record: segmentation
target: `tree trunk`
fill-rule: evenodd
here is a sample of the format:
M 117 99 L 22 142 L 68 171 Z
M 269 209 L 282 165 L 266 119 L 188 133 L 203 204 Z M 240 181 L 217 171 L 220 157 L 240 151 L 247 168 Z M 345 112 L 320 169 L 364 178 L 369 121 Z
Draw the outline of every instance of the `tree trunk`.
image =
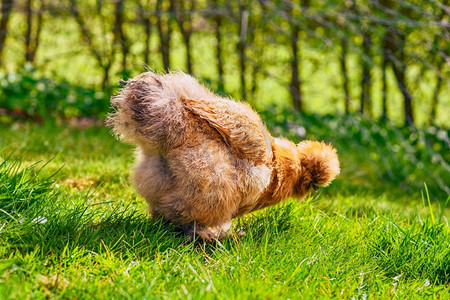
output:
M 396 30 L 392 39 L 393 43 L 391 45 L 394 47 L 392 55 L 389 55 L 391 64 L 396 78 L 397 84 L 403 96 L 404 104 L 404 115 L 405 125 L 414 126 L 414 122 L 413 109 L 412 104 L 413 98 L 407 87 L 406 80 L 406 73 L 407 65 L 405 59 L 405 53 L 406 33 Z
M 191 33 L 189 32 L 184 32 L 183 37 L 183 39 L 185 43 L 186 53 L 187 71 L 189 74 L 193 74 L 192 58 L 191 41 Z
M 93 39 L 93 35 L 89 30 L 87 25 L 84 19 L 80 13 L 76 0 L 70 0 L 70 9 L 72 14 L 75 18 L 75 20 L 78 25 L 83 39 L 89 48 L 89 50 L 93 56 L 96 60 L 99 66 L 103 71 L 102 89 L 108 88 L 109 84 L 109 72 L 115 58 L 115 51 L 113 46 L 110 55 L 107 55 L 97 48 Z M 100 7 L 98 7 L 98 10 L 101 11 L 101 1 L 100 3 Z
M 240 30 L 239 41 L 237 45 L 238 52 L 239 56 L 240 80 L 241 86 L 241 99 L 247 99 L 246 88 L 246 82 L 245 78 L 246 68 L 246 58 L 245 54 L 246 46 L 246 40 L 247 36 L 248 24 L 249 11 L 245 9 L 243 5 L 240 2 L 239 6 L 240 20 Z
M 111 65 L 109 62 L 107 65 L 103 67 L 103 75 L 102 86 L 102 90 L 105 90 L 109 85 L 109 72 Z
M 403 96 L 404 102 L 404 116 L 405 124 L 410 126 L 414 126 L 414 121 L 412 103 L 412 96 L 409 92 L 407 88 L 406 81 L 406 66 L 402 64 L 403 65 L 399 66 L 398 65 L 394 63 L 393 66 L 394 73 L 396 77 L 397 81 L 397 84 Z
M 303 108 L 303 95 L 301 89 L 302 84 L 301 82 L 301 78 L 299 50 L 298 44 L 299 40 L 299 35 L 301 31 L 300 23 L 300 16 L 295 13 L 293 1 L 287 2 L 288 8 L 288 16 L 290 24 L 290 35 L 292 56 L 291 65 L 291 77 L 290 90 L 294 108 L 298 111 L 301 111 Z M 300 3 L 301 12 L 303 16 L 308 9 L 310 5 L 308 0 L 301 0 Z
M 32 9 L 33 4 L 32 0 L 27 0 L 25 9 L 26 19 L 27 26 L 25 34 L 25 61 L 28 62 L 34 63 L 35 58 L 38 47 L 39 46 L 41 30 L 42 27 L 43 13 L 45 9 L 45 5 L 43 0 L 40 1 L 40 8 L 37 17 L 36 26 L 33 26 L 33 7 Z M 33 32 L 35 27 L 35 32 Z
M 12 9 L 14 4 L 14 0 L 2 0 L 1 5 L 1 15 L 2 15 L 0 23 L 0 64 L 1 66 L 3 55 L 3 51 L 5 44 L 6 37 L 8 32 L 8 23 Z
M 428 121 L 429 125 L 434 125 L 437 113 L 437 109 L 440 91 L 441 89 L 443 80 L 441 72 L 442 72 L 442 68 L 444 64 L 442 63 L 438 71 L 436 85 L 434 90 L 433 95 L 431 106 L 431 110 L 429 115 L 429 119 Z
M 250 91 L 251 95 L 250 94 L 251 99 L 255 100 L 255 95 L 259 87 L 260 80 L 259 79 L 260 75 L 263 71 L 263 60 L 265 48 L 265 37 L 268 33 L 269 28 L 268 26 L 269 18 L 267 17 L 268 11 L 268 4 L 263 0 L 259 0 L 259 6 L 261 10 L 260 15 L 260 19 L 254 22 L 261 25 L 257 26 L 252 26 L 250 32 L 252 48 L 253 52 L 252 75 Z M 260 33 L 258 36 L 258 32 Z
M 160 40 L 160 51 L 162 55 L 163 64 L 165 72 L 170 70 L 170 46 L 171 30 L 170 17 L 167 18 L 166 22 L 164 22 L 163 17 L 164 12 L 162 7 L 163 3 L 163 0 L 157 0 L 156 6 L 157 22 L 157 27 Z M 170 1 L 169 4 L 170 6 Z
M 350 104 L 351 100 L 350 91 L 350 84 L 348 76 L 347 63 L 347 61 L 348 41 L 346 37 L 342 37 L 341 40 L 341 49 L 340 62 L 341 70 L 343 81 L 343 85 L 345 101 L 345 113 L 348 114 L 350 113 Z
M 217 64 L 218 80 L 218 89 L 220 92 L 224 92 L 224 73 L 222 57 L 222 38 L 221 31 L 222 21 L 222 17 L 217 11 L 214 19 L 214 28 L 216 40 L 216 60 Z M 215 0 L 214 3 L 214 7 L 216 10 L 219 8 L 217 2 L 217 0 Z
M 260 68 L 258 61 L 255 61 L 252 66 L 251 84 L 250 89 L 250 99 L 254 100 L 255 98 L 255 94 L 257 90 L 258 86 L 258 76 Z
M 27 25 L 25 33 L 25 59 L 28 63 L 30 61 L 31 51 L 31 44 L 32 24 L 32 0 L 27 0 L 25 5 L 26 23 Z
M 37 18 L 37 22 L 35 35 L 34 40 L 34 46 L 29 58 L 31 63 L 35 63 L 34 62 L 38 48 L 40 44 L 40 40 L 43 24 L 43 16 L 45 9 L 46 5 L 44 1 L 45 0 L 41 0 L 40 3 L 40 7 Z
M 196 5 L 194 0 L 187 1 L 181 0 L 170 0 L 170 10 L 175 19 L 177 23 L 183 38 L 185 44 L 186 52 L 186 59 L 187 69 L 188 73 L 193 74 L 192 53 L 191 45 L 192 25 L 192 14 L 194 13 Z M 191 3 L 191 7 L 187 7 L 187 3 Z
M 360 108 L 359 110 L 361 114 L 365 113 L 370 116 L 372 115 L 370 92 L 371 88 L 371 64 L 370 60 L 371 56 L 371 38 L 370 33 L 367 29 L 365 24 L 359 24 L 361 25 L 356 29 L 363 39 L 362 52 L 360 56 L 360 63 L 362 70 L 360 85 L 361 89 L 360 100 Z M 359 10 L 356 0 L 352 0 L 350 4 L 350 10 L 355 14 L 359 16 L 363 16 L 365 14 Z
M 387 94 L 387 77 L 386 79 L 387 74 L 386 73 L 388 65 L 388 60 L 386 51 L 383 47 L 382 73 L 382 119 L 387 121 L 388 117 L 388 113 Z
M 124 32 L 123 26 L 124 22 L 124 0 L 115 0 L 115 10 L 114 17 L 115 15 L 114 30 L 113 28 L 115 43 L 120 45 L 122 53 L 122 73 L 127 75 L 127 58 L 129 51 L 128 41 Z
M 360 112 L 361 114 L 365 113 L 369 116 L 372 116 L 372 106 L 370 94 L 371 86 L 371 64 L 370 59 L 371 55 L 370 52 L 371 44 L 371 40 L 370 36 L 366 31 L 362 31 L 363 41 L 363 52 L 361 58 L 362 71 L 361 84 Z
M 394 60 L 394 54 L 396 46 L 395 37 L 395 33 L 396 29 L 392 25 L 388 23 L 389 24 L 381 24 L 382 28 L 385 31 L 381 42 L 382 54 L 382 63 L 381 67 L 382 71 L 382 114 L 381 118 L 387 121 L 388 117 L 388 111 L 389 107 L 388 100 L 388 90 L 387 75 L 388 67 L 391 66 Z M 389 20 L 394 20 L 396 17 L 396 7 L 398 3 L 396 1 L 388 0 L 376 0 L 383 13 L 384 19 Z
M 299 68 L 298 45 L 298 41 L 300 30 L 299 26 L 296 24 L 291 24 L 291 48 L 292 52 L 291 69 L 291 79 L 290 90 L 293 102 L 294 108 L 298 111 L 302 111 L 302 96 L 300 82 Z
M 429 115 L 428 122 L 429 125 L 434 125 L 437 113 L 437 109 L 439 101 L 439 96 L 441 89 L 444 77 L 444 68 L 445 64 L 444 54 L 440 53 L 436 53 L 436 49 L 442 50 L 445 53 L 449 53 L 450 47 L 449 48 L 448 38 L 450 35 L 448 28 L 445 28 L 443 33 L 437 34 L 433 38 L 431 55 L 433 55 L 431 59 L 435 62 L 437 70 L 437 79 L 433 94 L 430 113 Z M 446 15 L 446 10 L 445 12 L 444 7 L 448 7 L 449 1 L 447 0 L 443 0 L 443 6 L 439 10 L 438 16 L 438 20 L 443 21 L 443 19 Z M 447 39 L 446 49 L 440 49 L 439 42 L 441 38 Z
M 216 52 L 218 76 L 219 83 L 218 86 L 220 91 L 224 91 L 224 73 L 222 57 L 222 48 L 221 46 L 222 42 L 220 29 L 221 25 L 221 19 L 220 17 L 216 19 L 216 26 L 215 30 L 216 40 Z
M 151 25 L 150 18 L 144 18 L 143 22 L 144 26 L 145 34 L 145 46 L 144 61 L 147 67 L 148 66 L 150 65 L 150 52 L 151 32 Z
M 382 71 L 382 119 L 387 120 L 388 118 L 388 113 L 387 92 L 387 69 L 389 65 L 393 66 L 392 65 L 390 56 L 392 56 L 392 52 L 393 42 L 394 41 L 393 36 L 394 32 L 392 27 L 389 26 L 385 28 L 386 31 L 383 37 L 382 44 L 382 67 L 381 65 Z
M 146 8 L 142 0 L 138 0 L 137 2 L 138 6 L 138 13 L 139 19 L 142 24 L 144 28 L 145 36 L 145 43 L 143 56 L 144 58 L 144 62 L 147 68 L 150 64 L 150 51 L 151 31 L 151 27 L 150 12 L 147 10 L 151 9 L 147 7 Z

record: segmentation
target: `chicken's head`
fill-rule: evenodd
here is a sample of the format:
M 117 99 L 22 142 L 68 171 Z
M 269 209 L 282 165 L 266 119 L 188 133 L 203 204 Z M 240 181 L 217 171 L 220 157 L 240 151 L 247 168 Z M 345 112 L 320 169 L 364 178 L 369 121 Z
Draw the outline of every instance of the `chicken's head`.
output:
M 303 194 L 309 190 L 327 186 L 333 181 L 340 172 L 340 165 L 336 149 L 330 145 L 323 142 L 305 140 L 299 143 L 297 146 L 298 153 L 301 166 L 301 174 L 300 179 L 296 188 L 298 193 Z

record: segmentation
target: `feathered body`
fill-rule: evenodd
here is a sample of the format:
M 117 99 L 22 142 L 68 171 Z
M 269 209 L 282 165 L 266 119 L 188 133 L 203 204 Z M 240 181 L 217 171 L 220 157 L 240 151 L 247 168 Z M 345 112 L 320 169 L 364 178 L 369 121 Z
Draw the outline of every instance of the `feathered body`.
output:
M 278 203 L 289 197 L 304 197 L 315 186 L 326 186 L 340 173 L 339 163 L 335 149 L 321 142 L 304 141 L 297 145 L 285 139 L 272 137 L 257 114 L 247 104 L 220 97 L 199 84 L 194 78 L 181 72 L 161 75 L 150 72 L 146 72 L 128 81 L 117 96 L 112 97 L 111 101 L 116 110 L 109 118 L 108 122 L 115 134 L 125 141 L 138 146 L 138 162 L 135 168 L 134 180 L 137 191 L 146 199 L 153 215 L 162 216 L 183 227 L 190 233 L 194 232 L 204 239 L 222 238 L 231 225 L 231 219 L 249 212 Z

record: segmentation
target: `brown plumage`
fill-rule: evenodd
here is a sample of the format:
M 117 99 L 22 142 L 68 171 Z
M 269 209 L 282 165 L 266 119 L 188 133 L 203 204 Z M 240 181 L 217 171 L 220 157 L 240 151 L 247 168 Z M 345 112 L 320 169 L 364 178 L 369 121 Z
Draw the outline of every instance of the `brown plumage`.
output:
M 138 161 L 134 174 L 134 180 L 137 190 L 148 202 L 152 215 L 161 216 L 184 228 L 189 235 L 195 233 L 207 240 L 224 237 L 230 226 L 233 218 L 258 209 L 276 204 L 289 197 L 304 198 L 315 186 L 327 186 L 340 172 L 339 163 L 336 151 L 333 147 L 322 142 L 304 141 L 297 145 L 286 139 L 272 137 L 257 114 L 247 104 L 218 96 L 207 89 L 190 76 L 180 72 L 161 75 L 147 72 L 121 84 L 125 86 L 117 96 L 112 97 L 111 103 L 117 110 L 108 117 L 108 124 L 113 128 L 113 132 L 123 140 L 137 146 Z

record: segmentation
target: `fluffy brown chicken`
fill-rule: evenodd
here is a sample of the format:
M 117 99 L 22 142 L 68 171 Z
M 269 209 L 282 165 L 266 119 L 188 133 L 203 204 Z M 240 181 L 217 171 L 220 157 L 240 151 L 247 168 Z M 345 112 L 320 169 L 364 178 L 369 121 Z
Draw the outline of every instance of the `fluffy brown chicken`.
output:
M 108 124 L 113 128 L 113 132 L 123 140 L 137 146 L 137 164 L 134 171 L 134 180 L 137 191 L 147 200 L 152 216 L 161 216 L 180 226 L 191 236 L 198 235 L 205 241 L 224 237 L 229 229 L 233 218 L 269 206 L 274 205 L 289 197 L 302 198 L 314 188 L 326 186 L 340 173 L 339 161 L 335 148 L 322 142 L 303 141 L 297 145 L 283 138 L 273 138 L 265 127 L 257 113 L 246 104 L 216 95 L 200 84 L 192 77 L 181 72 L 159 75 L 148 71 L 124 83 L 124 88 L 110 100 L 116 111 L 108 117 Z

